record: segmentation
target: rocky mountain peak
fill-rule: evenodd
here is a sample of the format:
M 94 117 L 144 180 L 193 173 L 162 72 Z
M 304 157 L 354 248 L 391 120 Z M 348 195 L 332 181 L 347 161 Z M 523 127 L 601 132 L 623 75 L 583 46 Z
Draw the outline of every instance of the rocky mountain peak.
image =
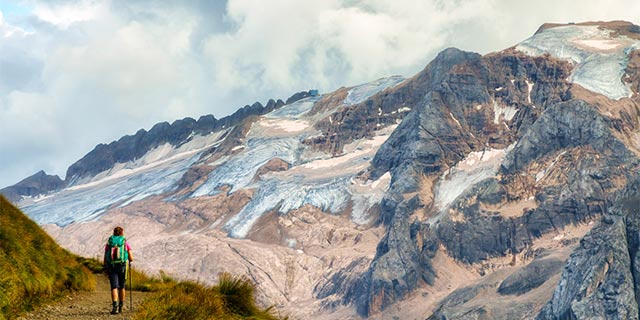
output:
M 48 175 L 42 170 L 27 178 L 26 178 L 14 185 L 0 190 L 0 194 L 4 195 L 10 202 L 18 202 L 24 197 L 36 197 L 60 190 L 66 185 L 57 175 Z

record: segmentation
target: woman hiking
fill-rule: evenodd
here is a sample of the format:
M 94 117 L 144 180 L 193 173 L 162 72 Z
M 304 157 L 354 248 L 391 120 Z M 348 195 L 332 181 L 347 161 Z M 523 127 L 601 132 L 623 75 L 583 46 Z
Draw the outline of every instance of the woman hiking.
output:
M 110 283 L 112 303 L 112 309 L 111 314 L 117 314 L 122 312 L 125 299 L 125 289 L 127 265 L 127 260 L 130 264 L 133 260 L 133 256 L 129 245 L 124 236 L 124 231 L 122 227 L 118 226 L 113 231 L 113 235 L 110 236 L 106 245 L 103 264 L 105 270 L 107 271 Z

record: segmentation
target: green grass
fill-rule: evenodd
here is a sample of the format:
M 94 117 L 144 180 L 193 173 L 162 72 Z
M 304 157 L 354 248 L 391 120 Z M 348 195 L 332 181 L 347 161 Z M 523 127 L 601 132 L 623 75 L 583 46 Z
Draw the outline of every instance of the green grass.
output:
M 208 287 L 192 282 L 171 282 L 169 286 L 159 291 L 146 300 L 135 315 L 133 319 L 201 319 L 205 320 L 212 319 L 242 319 L 265 320 L 288 319 L 278 317 L 274 315 L 271 308 L 263 309 L 257 306 L 255 302 L 255 286 L 244 276 L 233 276 L 223 272 L 219 278 L 218 286 Z
M 95 280 L 89 269 L 81 263 L 81 259 L 58 246 L 56 242 L 35 223 L 3 197 L 0 195 L 0 271 L 0 319 L 13 319 L 23 312 L 32 310 L 38 305 L 56 299 L 70 290 L 93 290 L 95 286 Z

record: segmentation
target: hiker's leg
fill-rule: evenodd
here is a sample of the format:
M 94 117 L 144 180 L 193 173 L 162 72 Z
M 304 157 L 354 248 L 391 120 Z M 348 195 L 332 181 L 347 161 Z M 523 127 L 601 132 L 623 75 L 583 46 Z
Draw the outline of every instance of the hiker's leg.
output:
M 123 305 L 125 300 L 125 295 L 126 273 L 126 265 L 123 265 L 119 271 L 118 280 L 119 284 L 118 291 L 119 301 L 118 308 L 118 312 L 122 312 Z
M 119 290 L 118 288 L 118 294 L 120 299 L 117 301 L 124 302 L 125 300 L 125 290 L 124 288 L 120 288 Z
M 117 305 L 118 307 L 118 290 L 117 288 L 111 290 L 112 306 L 111 314 L 117 314 L 118 312 Z
M 116 288 L 117 289 L 112 289 L 111 292 L 111 298 L 113 302 L 115 302 L 119 301 L 118 296 L 118 289 Z
M 117 271 L 112 268 L 114 267 L 112 267 L 109 272 L 109 276 L 111 292 L 112 306 L 111 314 L 117 314 L 118 312 L 118 287 L 120 286 L 119 281 L 118 282 L 119 278 Z
M 111 293 L 112 302 L 118 301 L 118 295 L 117 288 L 121 286 L 120 284 L 119 277 L 118 273 L 112 267 L 109 272 L 109 279 L 110 283 Z

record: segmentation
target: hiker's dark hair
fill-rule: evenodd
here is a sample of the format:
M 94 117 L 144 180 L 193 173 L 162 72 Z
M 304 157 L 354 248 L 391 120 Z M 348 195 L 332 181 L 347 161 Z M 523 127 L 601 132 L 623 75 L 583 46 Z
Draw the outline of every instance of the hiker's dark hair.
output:
M 113 233 L 115 236 L 119 236 L 123 235 L 123 228 L 119 226 L 114 229 Z

